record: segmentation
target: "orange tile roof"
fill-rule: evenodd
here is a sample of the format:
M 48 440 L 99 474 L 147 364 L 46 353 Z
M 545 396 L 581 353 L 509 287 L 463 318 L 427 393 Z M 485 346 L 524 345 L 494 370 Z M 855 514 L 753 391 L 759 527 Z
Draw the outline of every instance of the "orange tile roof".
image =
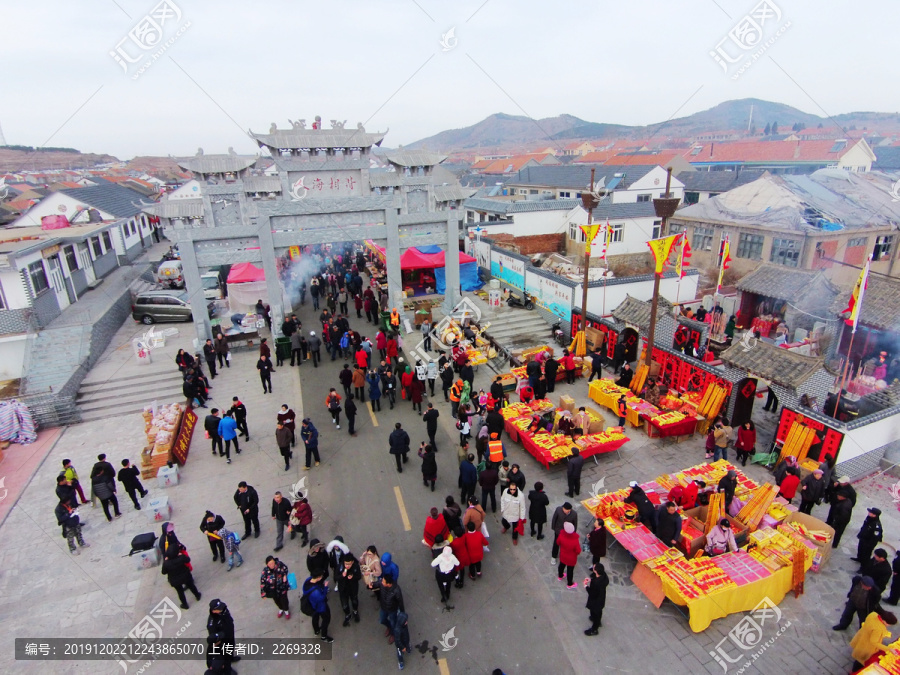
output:
M 719 162 L 802 161 L 838 161 L 856 142 L 849 142 L 837 152 L 830 152 L 836 143 L 833 139 L 825 140 L 789 141 L 714 142 L 702 144 L 702 152 L 693 155 L 693 147 L 681 155 L 690 162 Z
M 621 150 L 613 148 L 608 150 L 596 151 L 590 152 L 573 161 L 573 163 L 581 163 L 602 164 L 617 154 Z

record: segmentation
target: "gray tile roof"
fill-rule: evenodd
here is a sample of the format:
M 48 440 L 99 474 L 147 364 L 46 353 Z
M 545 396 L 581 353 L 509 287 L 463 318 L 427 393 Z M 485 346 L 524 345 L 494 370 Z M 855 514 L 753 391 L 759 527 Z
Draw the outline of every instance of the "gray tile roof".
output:
M 873 149 L 876 156 L 876 161 L 872 164 L 872 169 L 877 170 L 893 171 L 900 170 L 900 146 L 880 146 Z
M 649 330 L 651 309 L 651 302 L 639 300 L 627 294 L 626 298 L 619 306 L 612 310 L 611 314 L 617 321 L 639 327 L 643 331 Z M 657 316 L 672 312 L 672 304 L 661 296 L 659 299 Z
M 821 294 L 828 294 L 833 298 L 839 293 L 839 289 L 829 282 L 822 272 L 787 268 L 781 265 L 767 264 L 763 264 L 740 279 L 735 285 L 737 289 L 742 291 L 782 300 L 798 301 L 811 291 Z M 831 304 L 829 299 L 825 304 Z
M 176 199 L 174 200 L 164 201 L 144 208 L 143 212 L 163 218 L 199 218 L 203 217 L 203 199 Z
M 652 202 L 629 203 L 610 203 L 606 201 L 601 201 L 599 205 L 593 209 L 593 216 L 595 223 L 602 219 L 645 218 L 647 217 L 656 218 L 655 207 Z
M 400 166 L 406 167 L 433 166 L 438 164 L 447 158 L 447 155 L 421 150 L 402 150 L 388 153 L 385 158 L 391 163 Z
M 565 199 L 508 201 L 485 198 L 470 198 L 464 202 L 463 207 L 468 209 L 506 215 L 523 212 L 570 210 L 581 204 L 579 199 Z
M 203 174 L 235 173 L 250 167 L 259 159 L 255 156 L 244 156 L 228 154 L 215 154 L 213 155 L 198 155 L 187 158 L 180 158 L 175 161 L 179 166 L 194 173 Z
M 880 330 L 900 332 L 900 280 L 896 280 L 877 275 L 870 275 L 863 298 L 859 322 Z M 842 314 L 846 308 L 852 289 L 849 288 L 837 296 L 831 307 L 836 314 L 846 315 Z
M 591 175 L 591 165 L 552 165 L 548 166 L 525 167 L 505 182 L 509 185 L 532 185 L 562 188 L 569 188 L 577 190 L 587 189 Z M 655 165 L 621 166 L 595 165 L 595 182 L 602 180 L 608 185 L 618 174 L 625 173 L 624 178 L 618 185 L 619 189 L 626 189 L 634 182 L 642 178 L 655 168 Z
M 243 179 L 244 192 L 281 192 L 282 187 L 280 178 L 277 176 L 249 176 Z
M 464 187 L 456 185 L 437 185 L 433 187 L 435 200 L 440 202 L 464 200 L 470 197 L 475 193 L 474 189 Z
M 124 218 L 131 217 L 141 212 L 141 201 L 145 196 L 134 190 L 112 183 L 107 183 L 102 185 L 65 189 L 58 191 L 77 201 L 117 217 Z
M 299 130 L 289 129 L 276 130 L 275 133 L 258 134 L 251 131 L 251 136 L 263 147 L 291 149 L 316 148 L 333 148 L 338 147 L 347 148 L 356 147 L 360 148 L 380 145 L 384 137 L 383 133 L 368 133 L 363 129 L 346 128 L 348 129 L 322 129 L 318 130 L 308 129 Z
M 750 374 L 786 387 L 797 390 L 823 367 L 823 358 L 803 356 L 794 352 L 758 340 L 753 347 L 748 350 L 742 343 L 736 342 L 719 356 L 723 362 L 738 369 L 746 371 Z
M 759 178 L 765 172 L 761 170 L 743 170 L 739 172 L 729 171 L 684 171 L 678 174 L 677 179 L 683 183 L 685 191 L 708 192 L 721 193 L 751 182 Z

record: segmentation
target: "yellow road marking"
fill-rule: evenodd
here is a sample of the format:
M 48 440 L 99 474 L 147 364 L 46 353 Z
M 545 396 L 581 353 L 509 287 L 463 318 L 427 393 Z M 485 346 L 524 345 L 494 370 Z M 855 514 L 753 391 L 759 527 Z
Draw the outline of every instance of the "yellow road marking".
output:
M 439 670 L 442 675 L 450 675 L 450 671 L 446 659 L 438 659 Z
M 404 503 L 400 487 L 395 485 L 394 490 L 398 506 L 405 531 L 410 531 L 412 528 Z
M 379 427 L 378 422 L 372 407 L 371 400 L 366 402 L 368 411 L 369 412 L 370 418 L 374 427 Z

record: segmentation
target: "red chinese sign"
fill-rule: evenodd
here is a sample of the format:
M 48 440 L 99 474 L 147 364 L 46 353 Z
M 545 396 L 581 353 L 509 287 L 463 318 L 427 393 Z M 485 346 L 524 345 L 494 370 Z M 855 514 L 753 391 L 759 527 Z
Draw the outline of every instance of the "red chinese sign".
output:
M 805 416 L 793 410 L 782 408 L 780 419 L 775 439 L 783 443 L 786 439 L 792 425 L 797 422 L 815 430 L 817 439 L 813 444 L 810 450 L 809 457 L 818 461 L 823 461 L 826 454 L 830 454 L 836 460 L 844 436 L 841 432 L 834 429 L 817 420 Z M 816 447 L 821 440 L 821 448 Z
M 181 425 L 173 447 L 173 455 L 178 464 L 184 466 L 186 462 L 190 447 L 192 436 L 198 417 L 191 409 L 187 409 L 183 416 Z
M 694 391 L 703 393 L 709 384 L 714 383 L 726 390 L 726 398 L 732 394 L 733 384 L 729 381 L 689 362 L 683 357 L 677 354 L 673 354 L 655 347 L 652 353 L 652 360 L 660 364 L 659 380 L 663 385 L 681 392 Z M 727 409 L 727 405 L 723 405 L 723 410 Z
M 606 357 L 610 359 L 614 358 L 614 352 L 617 341 L 618 335 L 616 331 L 605 324 L 604 323 L 587 318 L 585 326 L 597 329 L 605 334 Z M 578 310 L 573 310 L 570 328 L 570 336 L 573 340 L 580 324 L 580 314 Z

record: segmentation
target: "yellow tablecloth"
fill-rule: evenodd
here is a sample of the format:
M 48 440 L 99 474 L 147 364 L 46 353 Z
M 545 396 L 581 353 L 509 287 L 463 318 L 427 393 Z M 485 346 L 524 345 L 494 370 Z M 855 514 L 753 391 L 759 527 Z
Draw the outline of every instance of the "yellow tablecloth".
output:
M 687 600 L 679 594 L 676 587 L 667 579 L 661 578 L 663 589 L 667 597 L 675 604 L 689 607 L 689 624 L 693 632 L 701 632 L 707 629 L 713 621 L 731 614 L 753 610 L 763 599 L 768 598 L 777 606 L 791 589 L 793 572 L 789 565 L 774 572 L 769 577 L 741 586 L 727 588 L 710 594 Z
M 617 405 L 619 394 L 613 395 L 608 394 L 592 383 L 589 389 L 589 398 L 599 405 L 610 409 L 618 418 Z M 642 423 L 639 418 L 639 414 L 634 410 L 627 406 L 625 419 L 633 426 L 638 428 Z

